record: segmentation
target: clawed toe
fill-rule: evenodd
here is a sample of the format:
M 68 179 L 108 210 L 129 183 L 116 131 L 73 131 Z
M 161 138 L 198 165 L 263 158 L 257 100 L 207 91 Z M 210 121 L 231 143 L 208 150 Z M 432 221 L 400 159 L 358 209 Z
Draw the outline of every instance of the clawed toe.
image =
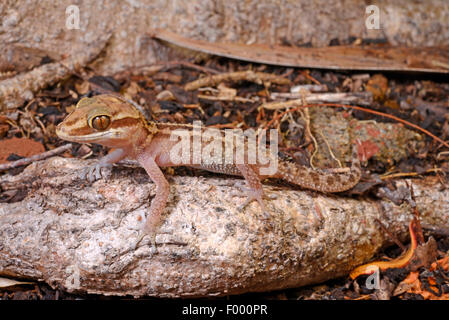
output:
M 246 186 L 244 181 L 239 181 L 235 183 L 235 186 L 239 189 L 240 189 L 241 192 L 249 193 L 252 190 Z M 239 194 L 240 196 L 242 195 L 240 194 Z
M 84 168 L 80 170 L 79 175 L 78 175 L 80 179 L 84 180 L 88 178 L 89 168 L 91 167 L 84 167 Z
M 102 178 L 101 169 L 103 167 L 105 167 L 98 164 L 95 167 L 95 179 L 98 180 Z
M 136 243 L 135 244 L 134 249 L 137 249 L 140 243 L 141 243 L 145 236 L 149 236 L 151 245 L 152 246 L 157 249 L 156 244 L 156 233 L 152 233 L 150 234 L 144 231 L 145 230 L 140 230 L 138 234 Z
M 93 182 L 96 180 L 97 175 L 96 173 L 94 177 L 94 171 L 95 171 L 99 170 L 95 168 L 97 168 L 97 166 L 94 166 L 90 168 L 88 172 L 89 173 L 88 176 L 88 181 L 92 183 Z
M 100 180 L 102 177 L 101 169 L 110 166 L 110 164 L 105 164 L 97 163 L 97 164 L 87 167 L 82 170 L 80 174 L 80 178 L 82 179 L 86 179 L 91 183 L 97 180 Z
M 253 201 L 257 201 L 259 204 L 263 212 L 265 213 L 267 212 L 264 201 L 263 200 L 263 194 L 252 191 L 250 191 L 248 196 L 244 203 L 238 207 L 240 209 L 238 210 L 243 210 L 247 205 Z

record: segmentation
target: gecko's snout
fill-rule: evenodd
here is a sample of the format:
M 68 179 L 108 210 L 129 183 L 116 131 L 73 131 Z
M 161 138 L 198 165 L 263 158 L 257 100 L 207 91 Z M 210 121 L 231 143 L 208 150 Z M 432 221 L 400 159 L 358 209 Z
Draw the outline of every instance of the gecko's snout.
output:
M 61 136 L 63 136 L 66 130 L 65 129 L 62 123 L 62 122 L 56 126 L 56 128 L 55 132 L 57 136 L 61 138 Z

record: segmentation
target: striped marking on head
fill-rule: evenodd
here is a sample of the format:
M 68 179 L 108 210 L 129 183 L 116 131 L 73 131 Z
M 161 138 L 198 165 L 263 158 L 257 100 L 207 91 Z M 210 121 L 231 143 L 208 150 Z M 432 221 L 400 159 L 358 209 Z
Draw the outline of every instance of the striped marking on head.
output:
M 79 101 L 74 111 L 68 115 L 66 119 L 57 127 L 56 132 L 59 137 L 65 140 L 80 142 L 98 142 L 97 139 L 115 138 L 129 134 L 129 129 L 140 125 L 148 127 L 142 114 L 133 106 L 125 100 L 113 95 L 101 95 L 90 98 L 84 98 Z

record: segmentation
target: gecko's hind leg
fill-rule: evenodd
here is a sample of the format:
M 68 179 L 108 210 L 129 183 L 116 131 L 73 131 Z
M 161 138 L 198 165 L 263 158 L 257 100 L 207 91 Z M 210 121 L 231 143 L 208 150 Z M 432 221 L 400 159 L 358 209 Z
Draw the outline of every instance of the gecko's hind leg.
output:
M 239 210 L 243 210 L 250 202 L 254 201 L 258 202 L 264 214 L 268 216 L 269 215 L 264 202 L 264 197 L 265 197 L 262 184 L 259 176 L 252 165 L 243 164 L 241 165 L 236 165 L 244 177 L 249 187 L 246 191 L 248 195 L 248 197 L 244 203 L 239 206 Z

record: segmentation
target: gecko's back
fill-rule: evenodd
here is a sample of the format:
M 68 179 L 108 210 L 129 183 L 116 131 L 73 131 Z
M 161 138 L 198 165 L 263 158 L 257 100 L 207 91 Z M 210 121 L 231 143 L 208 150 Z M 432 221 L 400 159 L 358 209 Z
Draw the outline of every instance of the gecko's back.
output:
M 252 129 L 250 133 L 232 129 L 223 130 L 204 127 L 200 124 L 194 125 L 177 124 L 155 123 L 158 132 L 153 139 L 154 144 L 164 145 L 165 153 L 171 152 L 170 161 L 158 163 L 162 166 L 182 165 L 224 174 L 242 176 L 239 165 L 249 165 L 261 179 L 270 178 L 277 178 L 308 189 L 329 193 L 346 191 L 356 185 L 361 175 L 361 170 L 356 148 L 353 149 L 351 167 L 334 169 L 315 169 L 280 159 L 277 154 L 277 145 L 273 148 L 265 145 L 260 149 L 259 138 Z M 277 144 L 277 139 L 268 141 Z M 179 161 L 172 161 L 175 157 Z

